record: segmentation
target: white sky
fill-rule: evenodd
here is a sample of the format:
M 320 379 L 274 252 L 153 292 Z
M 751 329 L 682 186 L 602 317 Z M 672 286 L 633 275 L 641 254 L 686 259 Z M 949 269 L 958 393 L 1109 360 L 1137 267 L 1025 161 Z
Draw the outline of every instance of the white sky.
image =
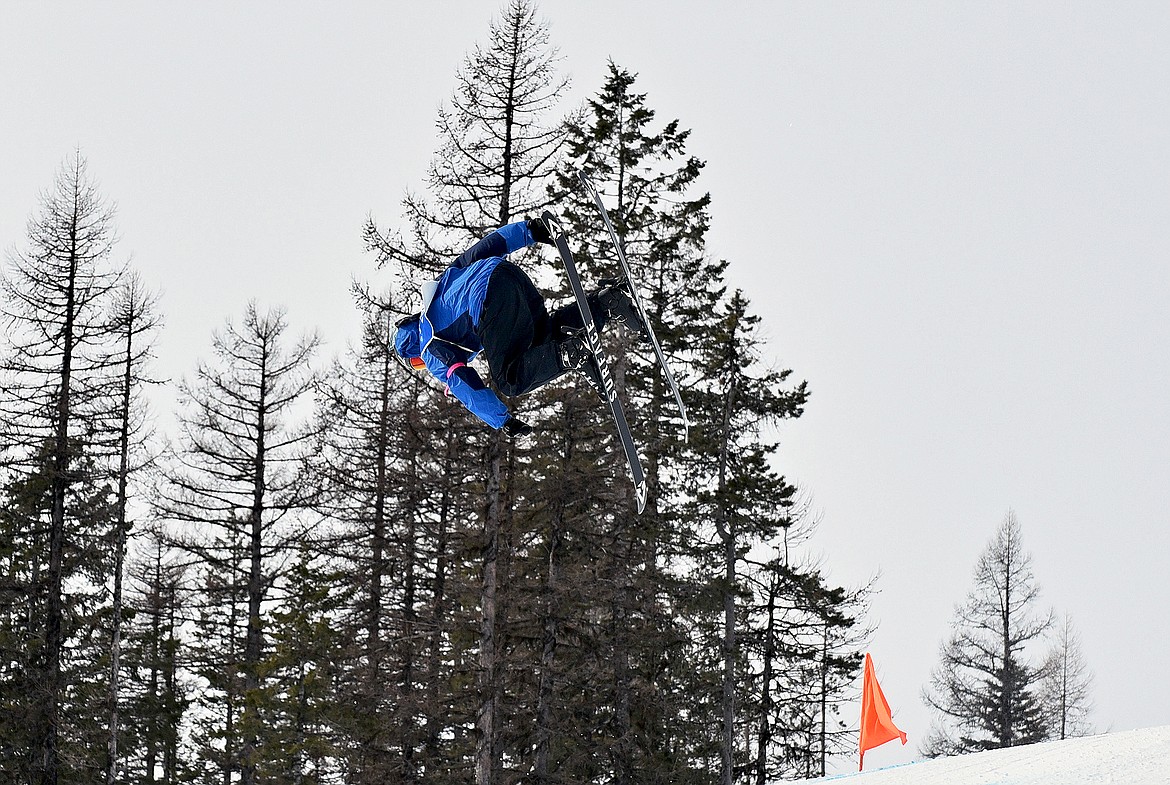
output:
M 1166 675 L 1170 481 L 1170 322 L 1163 315 L 1170 292 L 1170 5 L 1163 3 L 820 3 L 543 0 L 577 102 L 601 86 L 607 57 L 635 72 L 659 118 L 693 129 L 690 151 L 709 162 L 701 184 L 713 194 L 710 252 L 732 261 L 731 277 L 765 318 L 776 362 L 808 380 L 814 393 L 805 417 L 782 428 L 782 469 L 811 493 L 825 520 L 816 540 L 838 582 L 859 583 L 881 570 L 873 652 L 887 697 L 912 744 L 869 752 L 871 767 L 908 760 L 929 726 L 919 695 L 978 555 L 1010 507 L 1017 512 L 1047 603 L 1074 616 L 1096 677 L 1097 726 L 1116 730 L 1170 723 L 1170 681 Z M 367 213 L 395 227 L 404 191 L 419 188 L 435 144 L 434 111 L 450 94 L 464 53 L 483 40 L 498 3 L 0 3 L 0 249 L 23 245 L 25 222 L 62 161 L 79 145 L 104 193 L 119 204 L 120 249 L 165 296 L 161 373 L 178 378 L 208 351 L 210 333 L 252 299 L 286 306 L 295 329 L 320 329 L 332 354 L 356 337 L 358 323 L 347 290 L 351 276 L 379 282 L 359 237 Z

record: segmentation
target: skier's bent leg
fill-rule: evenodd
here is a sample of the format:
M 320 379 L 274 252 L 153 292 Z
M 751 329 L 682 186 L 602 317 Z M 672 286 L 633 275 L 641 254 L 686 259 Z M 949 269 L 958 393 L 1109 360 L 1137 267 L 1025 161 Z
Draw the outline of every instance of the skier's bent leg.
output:
M 492 378 L 497 388 L 504 394 L 510 396 L 522 395 L 532 391 L 560 376 L 564 371 L 557 354 L 557 347 L 554 341 L 548 340 L 541 344 L 530 346 L 497 365 L 492 363 L 489 353 L 489 364 L 492 369 Z
M 557 309 L 550 315 L 550 323 L 554 337 L 561 337 L 567 333 L 581 330 L 584 326 L 579 307 L 575 301 Z M 599 301 L 597 293 L 586 296 L 593 317 L 599 331 L 603 330 L 608 320 L 606 310 Z
M 492 380 L 499 391 L 508 396 L 522 395 L 535 389 L 563 373 L 557 354 L 555 337 L 542 296 L 525 274 L 509 262 L 499 265 L 492 274 L 477 330 L 491 371 Z

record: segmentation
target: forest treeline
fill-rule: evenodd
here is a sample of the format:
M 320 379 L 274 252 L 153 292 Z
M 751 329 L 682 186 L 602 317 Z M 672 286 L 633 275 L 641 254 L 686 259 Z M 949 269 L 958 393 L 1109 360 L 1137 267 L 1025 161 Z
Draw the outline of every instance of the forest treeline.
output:
M 363 231 L 377 285 L 353 287 L 364 330 L 341 357 L 322 358 L 317 334 L 298 332 L 284 310 L 255 304 L 225 320 L 202 357 L 179 382 L 174 432 L 157 433 L 148 412 L 165 304 L 115 244 L 117 217 L 80 151 L 61 167 L 4 264 L 0 349 L 0 763 L 5 781 L 35 783 L 652 783 L 763 782 L 824 773 L 826 757 L 848 750 L 857 739 L 838 709 L 856 696 L 868 588 L 835 587 L 800 548 L 815 529 L 805 497 L 775 467 L 777 424 L 801 416 L 810 389 L 774 364 L 747 296 L 727 285 L 728 264 L 706 249 L 710 201 L 681 123 L 659 120 L 631 72 L 611 62 L 585 105 L 566 112 L 557 52 L 532 2 L 513 0 L 457 72 L 454 91 L 438 116 L 436 150 L 422 187 L 411 191 L 394 226 L 370 217 Z M 588 385 L 570 375 L 512 404 L 535 429 L 518 441 L 486 427 L 428 380 L 399 366 L 391 342 L 396 321 L 419 306 L 417 286 L 488 230 L 549 208 L 563 218 L 579 261 L 593 281 L 613 274 L 617 259 L 589 198 L 575 187 L 581 169 L 604 195 L 694 423 L 688 442 L 653 356 L 620 332 L 610 335 L 618 385 L 641 441 L 650 488 L 646 512 L 638 516 L 609 415 Z M 554 255 L 533 248 L 516 259 L 554 300 L 569 297 Z

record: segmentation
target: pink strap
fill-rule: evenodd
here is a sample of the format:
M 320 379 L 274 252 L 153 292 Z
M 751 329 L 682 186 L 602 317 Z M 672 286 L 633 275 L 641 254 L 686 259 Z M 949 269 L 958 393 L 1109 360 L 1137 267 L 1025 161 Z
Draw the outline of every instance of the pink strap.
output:
M 466 367 L 466 363 L 459 362 L 449 367 L 446 376 L 448 382 L 455 370 L 461 367 Z M 449 383 L 445 391 L 447 396 L 451 395 Z

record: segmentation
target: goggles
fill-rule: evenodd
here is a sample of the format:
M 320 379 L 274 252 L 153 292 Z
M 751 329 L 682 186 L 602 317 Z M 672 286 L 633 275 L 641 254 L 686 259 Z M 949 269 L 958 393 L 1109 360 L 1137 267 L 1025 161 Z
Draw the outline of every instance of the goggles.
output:
M 405 358 L 398 356 L 400 363 L 405 367 L 416 370 L 421 370 L 426 368 L 425 361 L 420 357 Z M 410 314 L 398 320 L 395 325 L 396 330 L 419 318 L 419 314 Z
M 402 366 L 409 369 L 420 370 L 425 369 L 426 367 L 425 361 L 420 357 L 405 358 L 400 356 L 395 353 L 395 356 Z

